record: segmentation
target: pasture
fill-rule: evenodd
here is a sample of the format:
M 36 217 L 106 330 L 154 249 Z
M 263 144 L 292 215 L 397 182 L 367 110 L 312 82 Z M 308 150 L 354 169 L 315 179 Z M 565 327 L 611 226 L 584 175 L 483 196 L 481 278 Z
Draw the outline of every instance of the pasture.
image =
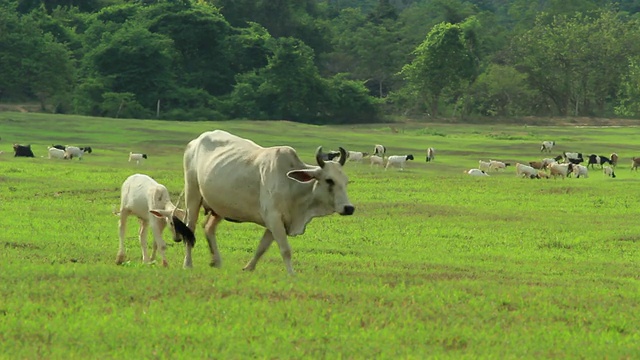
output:
M 636 359 L 640 357 L 640 173 L 630 171 L 630 158 L 640 155 L 640 133 L 636 127 L 604 128 L 548 126 L 420 124 L 396 125 L 398 132 L 383 124 L 355 126 L 313 126 L 280 121 L 168 122 L 12 113 L 0 113 L 0 222 L 0 358 L 191 358 L 230 359 L 249 358 L 290 359 L 311 358 L 589 358 Z M 402 171 L 346 162 L 345 169 L 350 179 L 349 196 L 356 209 L 354 216 L 331 216 L 313 219 L 302 236 L 289 237 L 297 276 L 289 276 L 274 243 L 253 272 L 241 271 L 255 250 L 263 230 L 257 225 L 222 222 L 217 233 L 223 268 L 209 268 L 209 248 L 198 224 L 192 270 L 182 270 L 184 244 L 173 242 L 165 230 L 169 267 L 142 264 L 135 218 L 128 218 L 127 261 L 121 266 L 114 265 L 118 246 L 117 217 L 111 213 L 119 205 L 120 185 L 130 174 L 145 173 L 168 187 L 175 202 L 183 187 L 182 156 L 186 143 L 206 130 L 222 129 L 250 139 L 263 146 L 292 145 L 304 161 L 312 163 L 316 147 L 372 152 L 374 143 L 385 144 L 389 155 L 415 155 Z M 540 144 L 544 139 L 557 141 L 552 154 L 569 151 L 607 155 L 615 151 L 621 156 L 614 180 L 593 169 L 588 179 L 517 179 L 513 167 L 478 179 L 462 173 L 484 159 L 527 162 L 541 159 Z M 93 147 L 93 153 L 72 161 L 46 159 L 47 147 L 54 143 Z M 37 158 L 13 158 L 12 143 L 30 144 Z M 149 154 L 140 165 L 127 162 L 129 151 Z M 424 162 L 428 146 L 436 148 L 435 162 Z

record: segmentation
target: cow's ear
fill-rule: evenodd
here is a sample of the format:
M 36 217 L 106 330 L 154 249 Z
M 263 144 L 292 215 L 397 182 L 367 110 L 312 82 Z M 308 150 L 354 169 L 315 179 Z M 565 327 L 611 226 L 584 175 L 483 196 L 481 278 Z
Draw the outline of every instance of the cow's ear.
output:
M 288 172 L 287 175 L 289 178 L 297 181 L 302 183 L 306 183 L 315 180 L 316 171 L 312 169 L 307 169 L 305 170 L 293 170 Z
M 150 210 L 150 213 L 159 218 L 169 217 L 172 215 L 170 211 L 162 209 L 153 209 L 155 210 Z

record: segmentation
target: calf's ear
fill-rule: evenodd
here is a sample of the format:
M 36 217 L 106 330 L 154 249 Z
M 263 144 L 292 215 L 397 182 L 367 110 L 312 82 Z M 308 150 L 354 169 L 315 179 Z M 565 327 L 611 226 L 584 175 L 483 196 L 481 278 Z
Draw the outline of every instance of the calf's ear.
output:
M 307 169 L 303 170 L 293 170 L 288 172 L 287 175 L 288 178 L 292 179 L 301 183 L 307 183 L 312 181 L 316 179 L 316 170 L 312 169 Z

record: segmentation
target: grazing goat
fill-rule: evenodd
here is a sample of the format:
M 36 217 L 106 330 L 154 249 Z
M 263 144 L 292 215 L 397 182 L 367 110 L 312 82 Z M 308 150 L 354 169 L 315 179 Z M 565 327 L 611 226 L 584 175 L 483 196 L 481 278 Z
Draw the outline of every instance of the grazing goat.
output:
M 48 158 L 50 159 L 54 158 L 61 159 L 66 159 L 65 155 L 65 151 L 54 147 L 49 147 L 48 150 Z
M 490 176 L 484 171 L 479 169 L 475 169 L 475 168 L 463 172 L 471 176 Z
M 529 166 L 535 169 L 539 170 L 544 169 L 545 165 L 542 161 L 531 161 L 530 163 L 529 161 Z
M 603 174 L 611 177 L 614 178 L 616 177 L 615 173 L 613 168 L 608 166 L 604 166 L 606 167 L 603 167 Z
M 347 159 L 348 161 L 361 162 L 363 161 L 364 157 L 368 156 L 368 153 L 364 152 L 352 151 L 348 151 L 347 155 Z
M 389 168 L 391 166 L 399 166 L 402 171 L 407 160 L 414 160 L 414 158 L 412 154 L 408 154 L 410 155 L 406 155 L 398 156 L 400 155 L 389 156 L 387 159 L 387 163 L 385 169 L 385 170 Z
M 561 176 L 563 179 L 566 177 L 570 175 L 570 174 L 573 170 L 574 164 L 572 163 L 561 164 L 557 163 L 554 163 L 547 166 L 550 171 L 550 175 L 554 177 L 554 180 L 557 176 Z
M 587 167 L 591 166 L 592 169 L 594 166 L 594 164 L 598 164 L 602 169 L 602 165 L 603 165 L 607 163 L 611 164 L 611 160 L 608 158 L 604 156 L 594 155 L 596 154 L 590 154 L 588 158 L 588 163 Z
M 435 158 L 435 149 L 431 147 L 427 149 L 426 162 L 429 162 L 434 160 Z
M 381 157 L 376 155 L 371 155 L 370 158 L 370 166 L 377 165 L 375 166 L 381 165 L 379 166 L 384 166 L 384 158 Z
M 542 144 L 540 151 L 543 152 L 545 151 L 550 153 L 552 148 L 556 145 L 555 141 L 543 141 Z
M 479 169 L 483 171 L 488 172 L 490 168 L 490 164 L 491 163 L 480 160 L 479 161 Z
M 84 153 L 85 152 L 78 147 L 72 146 L 67 146 L 65 150 L 65 158 L 68 159 L 73 159 L 73 157 L 78 157 L 79 160 L 82 160 L 82 157 Z
M 496 171 L 503 170 L 508 166 L 510 166 L 510 163 L 506 163 L 499 161 L 490 160 L 489 163 L 489 168 Z
M 24 145 L 14 144 L 13 146 L 14 154 L 15 152 L 14 157 L 34 157 L 34 155 L 31 149 L 31 145 Z
M 322 159 L 325 161 L 332 161 L 335 159 L 339 159 L 340 155 L 341 155 L 339 151 L 330 151 L 327 153 L 323 153 L 322 155 Z
M 515 167 L 516 169 L 516 176 L 521 177 L 527 177 L 531 179 L 540 178 L 537 170 L 530 166 L 519 163 L 516 163 Z
M 565 163 L 579 164 L 584 161 L 582 154 L 583 153 L 571 153 L 563 152 L 563 158 Z
M 137 161 L 136 162 L 136 164 L 138 164 L 144 159 L 148 159 L 147 154 L 135 153 L 130 152 L 128 162 L 130 162 L 133 160 Z
M 615 168 L 617 165 L 618 160 L 619 158 L 617 154 L 618 153 L 613 153 L 610 155 L 611 165 L 611 166 Z
M 138 217 L 140 221 L 139 237 L 143 262 L 148 263 L 155 260 L 156 251 L 159 251 L 163 266 L 168 266 L 165 253 L 166 245 L 162 237 L 162 233 L 166 225 L 170 227 L 174 241 L 179 242 L 184 238 L 185 242 L 196 242 L 192 232 L 181 222 L 185 217 L 185 211 L 179 208 L 171 202 L 167 188 L 150 177 L 142 174 L 135 174 L 128 177 L 121 186 L 121 203 L 119 213 L 115 214 L 120 216 L 119 225 L 119 249 L 116 260 L 116 264 L 122 264 L 125 259 L 125 239 L 127 218 L 131 215 Z M 150 227 L 154 239 L 151 258 L 147 255 L 147 238 Z
M 377 143 L 374 147 L 374 150 L 373 155 L 376 155 L 384 158 L 387 150 L 385 146 L 378 144 Z
M 637 172 L 637 169 L 640 165 L 640 157 L 636 157 L 632 158 L 632 163 L 630 171 L 631 170 L 636 170 Z
M 580 178 L 581 176 L 584 178 L 588 178 L 588 167 L 587 167 L 579 164 L 574 166 L 572 171 L 575 176 L 576 174 L 576 178 Z

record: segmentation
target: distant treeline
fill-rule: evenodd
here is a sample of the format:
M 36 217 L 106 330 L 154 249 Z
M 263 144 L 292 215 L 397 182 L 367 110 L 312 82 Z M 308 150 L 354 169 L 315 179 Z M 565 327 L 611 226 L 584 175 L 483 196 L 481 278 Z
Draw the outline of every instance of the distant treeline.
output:
M 11 0 L 0 3 L 0 102 L 38 101 L 45 111 L 115 117 L 173 119 L 177 120 L 280 119 L 312 123 L 342 123 L 373 122 L 390 115 L 443 116 L 569 116 L 640 117 L 640 1 L 559 0 L 539 1 L 521 0 L 323 0 Z

